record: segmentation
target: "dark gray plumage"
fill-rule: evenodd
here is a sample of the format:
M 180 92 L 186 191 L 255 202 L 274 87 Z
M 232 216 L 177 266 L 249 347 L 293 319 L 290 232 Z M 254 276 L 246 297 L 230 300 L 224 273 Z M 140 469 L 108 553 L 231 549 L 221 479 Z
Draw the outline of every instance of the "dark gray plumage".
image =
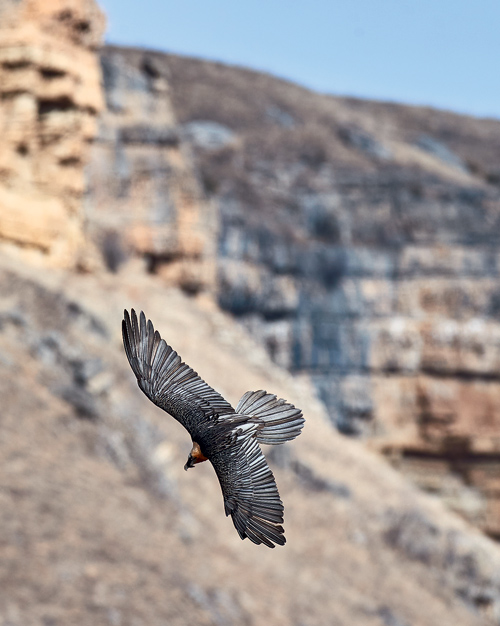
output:
M 223 494 L 226 515 L 231 514 L 235 527 L 242 539 L 247 537 L 253 542 L 274 548 L 275 544 L 284 545 L 283 508 L 274 477 L 258 444 L 277 445 L 293 439 L 300 434 L 304 421 L 300 410 L 271 394 L 264 391 L 248 392 L 241 398 L 235 410 L 224 398 L 201 379 L 160 336 L 141 311 L 139 321 L 133 309 L 130 316 L 125 310 L 122 326 L 125 352 L 142 391 L 158 406 L 170 414 L 186 428 L 191 436 L 193 445 L 185 470 L 204 460 L 210 460 L 217 474 Z

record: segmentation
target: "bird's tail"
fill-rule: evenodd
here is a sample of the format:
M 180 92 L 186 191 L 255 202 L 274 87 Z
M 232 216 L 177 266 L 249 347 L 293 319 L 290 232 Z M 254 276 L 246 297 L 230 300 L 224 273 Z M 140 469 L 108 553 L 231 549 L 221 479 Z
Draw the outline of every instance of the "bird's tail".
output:
M 249 391 L 243 395 L 236 408 L 236 413 L 253 417 L 259 424 L 256 438 L 259 443 L 271 445 L 277 445 L 292 440 L 299 435 L 304 424 L 301 410 L 272 394 L 260 390 L 255 392 Z

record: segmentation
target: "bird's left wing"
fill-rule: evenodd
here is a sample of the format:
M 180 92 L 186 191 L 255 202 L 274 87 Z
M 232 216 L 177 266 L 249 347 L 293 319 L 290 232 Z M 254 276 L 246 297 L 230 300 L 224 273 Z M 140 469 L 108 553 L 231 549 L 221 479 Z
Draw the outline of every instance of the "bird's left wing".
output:
M 145 315 L 141 311 L 139 321 L 133 308 L 130 314 L 125 310 L 122 325 L 124 347 L 127 357 L 141 389 L 152 402 L 169 413 L 191 432 L 204 420 L 215 421 L 219 415 L 235 413 L 233 407 L 217 392 L 201 379 L 195 371 L 182 361 L 180 357 L 161 337 L 149 319 L 146 323 Z
M 274 549 L 275 544 L 285 545 L 284 530 L 282 526 L 284 509 L 273 474 L 268 465 L 256 438 L 257 424 L 245 423 L 235 428 L 233 435 L 233 444 L 226 446 L 210 456 L 211 461 L 219 480 L 223 494 L 226 515 L 231 514 L 235 528 L 242 539 L 247 537 L 256 544 L 262 543 Z

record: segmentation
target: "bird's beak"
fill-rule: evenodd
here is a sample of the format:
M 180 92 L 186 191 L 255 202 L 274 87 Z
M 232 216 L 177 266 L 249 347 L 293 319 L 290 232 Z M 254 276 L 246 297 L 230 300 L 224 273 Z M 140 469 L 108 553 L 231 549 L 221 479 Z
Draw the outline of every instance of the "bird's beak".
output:
M 190 455 L 185 465 L 184 466 L 184 470 L 186 471 L 190 468 L 194 467 L 194 460 Z

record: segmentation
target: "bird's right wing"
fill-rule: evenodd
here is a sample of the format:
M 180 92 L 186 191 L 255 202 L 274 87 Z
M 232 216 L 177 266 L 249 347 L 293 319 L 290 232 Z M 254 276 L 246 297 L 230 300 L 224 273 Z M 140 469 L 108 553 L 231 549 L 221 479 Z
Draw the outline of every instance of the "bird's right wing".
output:
M 234 413 L 233 407 L 217 392 L 201 379 L 197 373 L 181 360 L 180 356 L 162 339 L 150 320 L 146 321 L 145 315 L 141 311 L 139 321 L 133 308 L 130 314 L 125 310 L 122 325 L 124 347 L 127 357 L 141 389 L 152 402 L 169 413 L 191 432 L 204 420 L 215 421 L 219 415 Z
M 209 456 L 219 480 L 223 494 L 226 515 L 231 514 L 235 528 L 242 539 L 247 537 L 256 544 L 262 543 L 274 549 L 275 544 L 285 545 L 283 522 L 283 507 L 273 474 L 269 467 L 256 438 L 257 424 L 245 423 L 234 430 L 234 444 Z

